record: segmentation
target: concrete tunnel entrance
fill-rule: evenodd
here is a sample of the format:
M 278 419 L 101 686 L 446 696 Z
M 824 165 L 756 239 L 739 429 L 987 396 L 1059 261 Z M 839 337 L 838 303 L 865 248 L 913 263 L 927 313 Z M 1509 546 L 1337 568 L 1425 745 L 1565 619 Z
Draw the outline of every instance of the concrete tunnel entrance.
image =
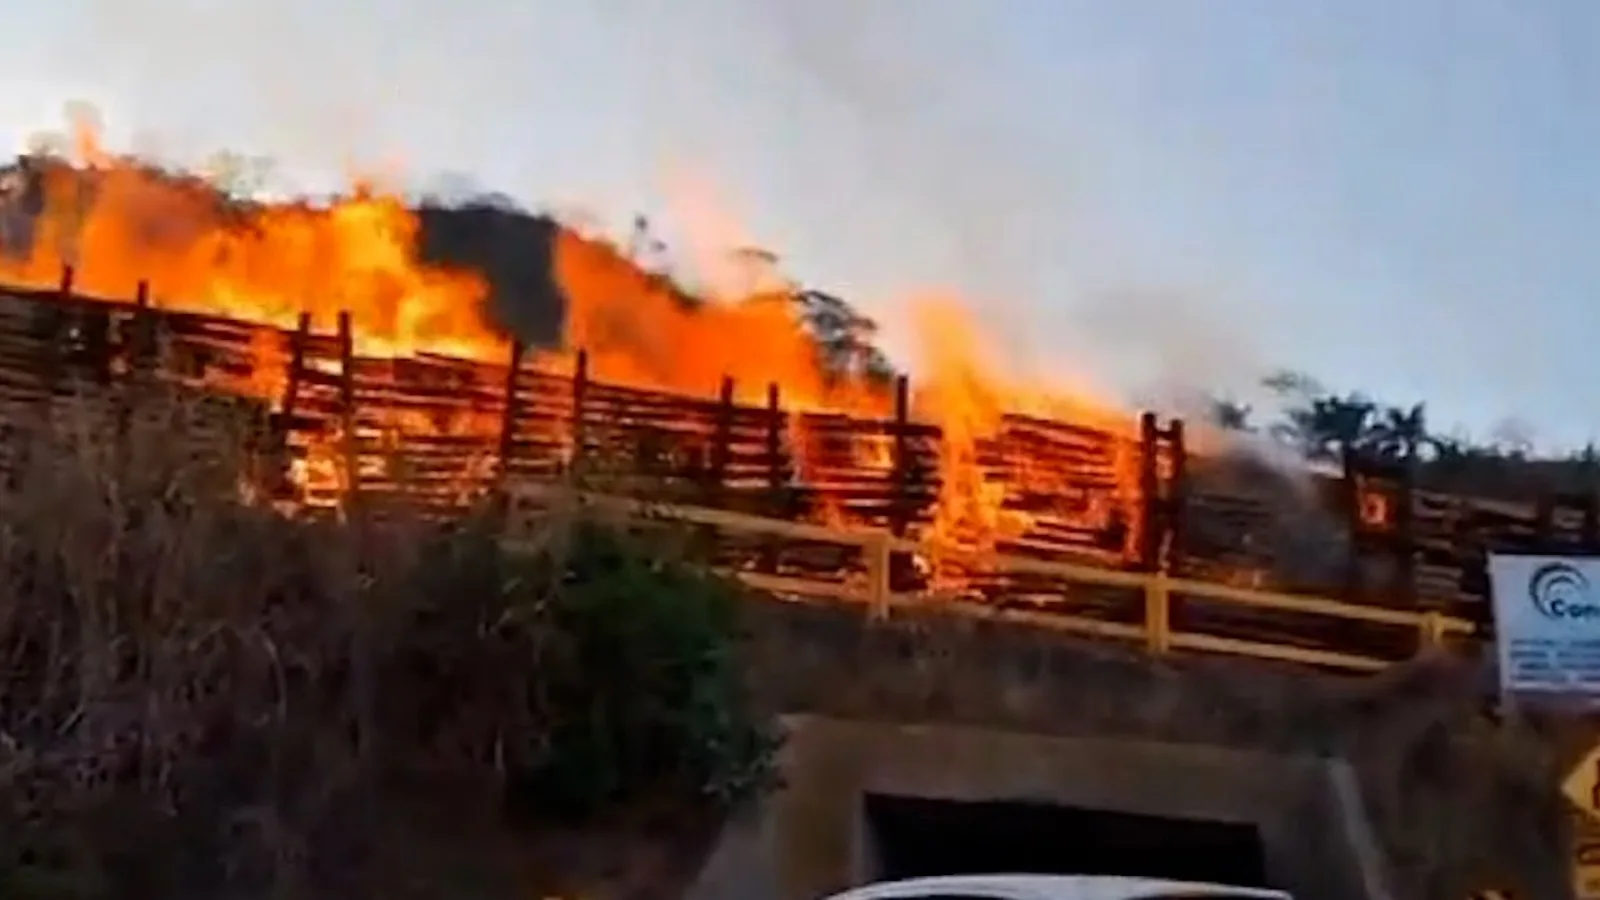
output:
M 943 875 L 990 873 L 1085 874 L 1140 876 L 1227 884 L 1245 887 L 1267 887 L 1264 847 L 1255 825 L 1162 817 L 1023 801 L 957 801 L 867 793 L 863 802 L 867 863 L 873 880 Z

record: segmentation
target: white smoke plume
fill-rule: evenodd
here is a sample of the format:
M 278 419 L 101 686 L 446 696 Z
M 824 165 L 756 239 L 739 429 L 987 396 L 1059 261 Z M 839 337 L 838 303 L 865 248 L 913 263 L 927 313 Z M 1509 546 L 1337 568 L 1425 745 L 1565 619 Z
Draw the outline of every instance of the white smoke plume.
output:
M 390 0 L 86 0 L 86 12 L 39 31 L 0 70 L 29 84 L 28 99 L 1 110 L 0 125 L 80 96 L 102 108 L 113 140 L 193 163 L 222 147 L 275 159 L 277 187 L 329 189 L 353 162 L 396 164 L 424 180 L 448 168 L 525 200 L 603 209 L 612 226 L 625 225 L 636 209 L 662 213 L 666 234 L 702 229 L 705 215 L 675 193 L 664 173 L 688 171 L 715 184 L 741 224 L 739 239 L 776 250 L 789 275 L 837 290 L 883 320 L 890 350 L 909 356 L 901 299 L 925 286 L 961 295 L 1022 368 L 1128 393 L 1155 387 L 1163 395 L 1244 384 L 1269 362 L 1241 328 L 1211 313 L 1230 286 L 1209 270 L 1173 281 L 1143 273 L 1111 219 L 1084 199 L 1083 185 L 1097 178 L 1092 114 L 1060 104 L 1050 79 L 1004 72 L 1005 46 L 984 6 L 952 0 L 677 0 L 594 0 L 590 3 Z

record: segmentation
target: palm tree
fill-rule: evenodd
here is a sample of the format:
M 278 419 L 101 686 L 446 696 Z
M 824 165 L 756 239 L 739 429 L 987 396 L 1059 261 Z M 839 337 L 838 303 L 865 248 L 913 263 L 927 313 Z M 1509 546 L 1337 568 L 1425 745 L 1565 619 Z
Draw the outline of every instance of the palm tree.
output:
M 1363 448 L 1388 459 L 1415 459 L 1422 448 L 1431 442 L 1427 427 L 1425 404 L 1420 402 L 1409 407 L 1391 406 L 1384 408 L 1372 424 Z
M 1358 392 L 1343 396 L 1314 396 L 1306 405 L 1292 406 L 1285 412 L 1285 420 L 1273 429 L 1277 435 L 1297 445 L 1309 458 L 1326 461 L 1339 459 L 1346 448 L 1359 448 L 1367 441 L 1377 405 Z

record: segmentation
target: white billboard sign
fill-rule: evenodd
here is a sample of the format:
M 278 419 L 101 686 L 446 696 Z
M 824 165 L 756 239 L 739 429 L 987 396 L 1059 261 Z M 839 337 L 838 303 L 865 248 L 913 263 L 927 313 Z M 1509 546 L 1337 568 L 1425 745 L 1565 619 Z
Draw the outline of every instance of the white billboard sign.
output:
M 1600 702 L 1600 557 L 1566 557 L 1531 555 L 1490 554 L 1488 573 L 1496 626 L 1500 687 L 1506 695 L 1542 695 Z

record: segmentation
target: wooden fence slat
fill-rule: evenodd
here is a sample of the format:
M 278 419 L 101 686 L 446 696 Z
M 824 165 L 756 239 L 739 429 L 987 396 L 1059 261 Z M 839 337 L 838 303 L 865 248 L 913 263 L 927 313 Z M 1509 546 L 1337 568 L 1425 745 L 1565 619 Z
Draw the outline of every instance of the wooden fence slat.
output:
M 905 537 L 917 532 L 937 500 L 938 427 L 909 419 L 906 380 L 896 380 L 893 416 L 869 418 L 837 412 L 790 414 L 783 410 L 778 385 L 769 385 L 767 404 L 740 405 L 723 391 L 713 400 L 594 381 L 585 351 L 570 374 L 425 354 L 395 361 L 356 357 L 353 323 L 345 313 L 336 332 L 270 331 L 292 349 L 277 425 L 286 434 L 344 431 L 351 488 L 381 449 L 355 433 L 357 426 L 401 431 L 398 451 L 432 484 L 498 453 L 498 474 L 546 471 L 562 455 L 553 442 L 565 437 L 570 465 L 581 462 L 590 449 L 641 454 L 659 483 L 681 492 L 702 484 L 710 498 L 787 520 L 818 509 L 823 495 L 831 507 Z M 0 410 L 50 408 L 52 399 L 120 361 L 119 375 L 137 369 L 147 347 L 153 371 L 173 383 L 208 390 L 252 376 L 253 344 L 264 326 L 221 316 L 151 308 L 148 283 L 140 282 L 132 306 L 77 296 L 75 270 L 65 265 L 55 287 L 0 294 Z M 1338 490 L 1347 521 L 1359 532 L 1364 481 L 1394 500 L 1393 519 L 1371 540 L 1355 540 L 1345 573 L 1345 597 L 1377 602 L 1360 582 L 1361 564 L 1383 554 L 1399 567 L 1397 583 L 1380 599 L 1452 609 L 1467 602 L 1482 610 L 1481 556 L 1471 546 L 1593 548 L 1600 543 L 1600 506 L 1593 497 L 1548 497 L 1536 504 L 1429 496 L 1416 489 L 1413 470 L 1379 474 L 1350 458 Z M 1001 546 L 1030 554 L 1105 559 L 1090 512 L 1117 490 L 1128 436 L 1082 423 L 1006 414 L 1001 435 L 980 441 L 979 461 L 1006 490 L 1005 509 L 1028 515 L 1029 531 Z M 1139 518 L 1144 542 L 1133 548 L 1140 567 L 1182 572 L 1260 564 L 1259 553 L 1237 537 L 1272 530 L 1270 510 L 1259 500 L 1193 494 L 1181 422 L 1151 419 L 1138 438 L 1141 509 L 1126 510 Z M 790 427 L 807 435 L 805 484 L 794 483 Z M 161 340 L 145 340 L 144 325 L 161 329 Z M 763 556 L 776 566 L 780 547 Z

